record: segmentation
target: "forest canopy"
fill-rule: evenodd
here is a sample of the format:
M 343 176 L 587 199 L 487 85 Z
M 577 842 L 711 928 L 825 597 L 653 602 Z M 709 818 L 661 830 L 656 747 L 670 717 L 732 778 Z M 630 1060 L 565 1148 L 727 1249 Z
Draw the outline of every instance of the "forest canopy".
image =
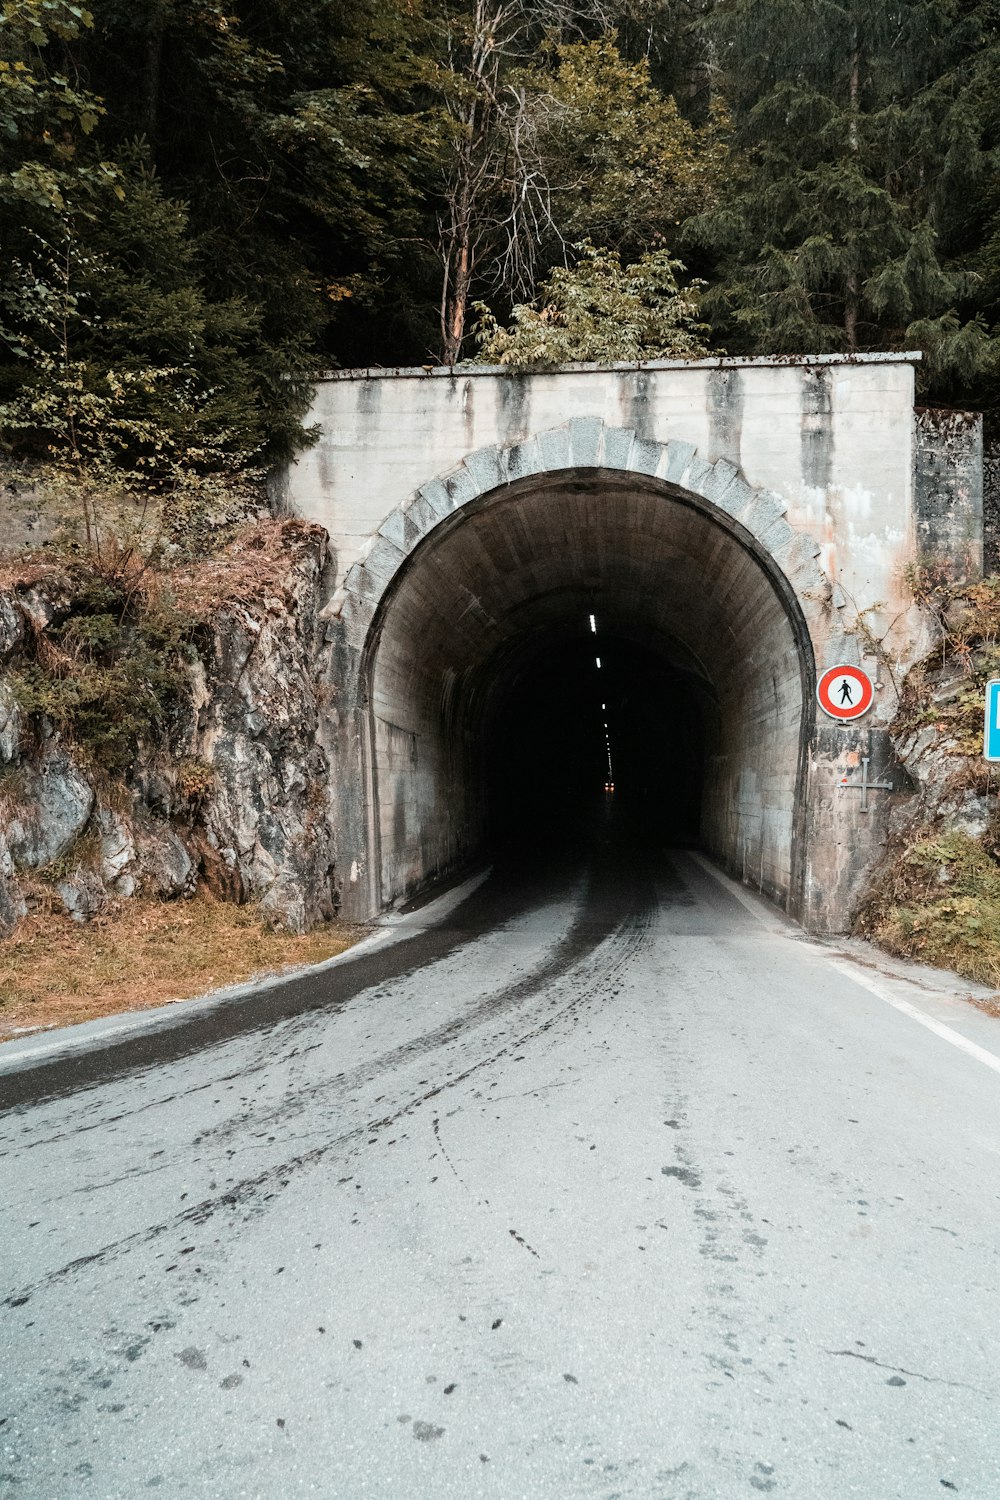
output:
M 309 380 L 324 367 L 631 357 L 721 350 L 741 354 L 923 349 L 925 399 L 995 409 L 1000 401 L 1000 193 L 997 169 L 997 0 L 497 0 L 90 0 L 3 0 L 0 4 L 0 424 L 6 452 L 128 470 L 167 485 L 172 474 L 229 471 L 286 458 L 302 440 Z

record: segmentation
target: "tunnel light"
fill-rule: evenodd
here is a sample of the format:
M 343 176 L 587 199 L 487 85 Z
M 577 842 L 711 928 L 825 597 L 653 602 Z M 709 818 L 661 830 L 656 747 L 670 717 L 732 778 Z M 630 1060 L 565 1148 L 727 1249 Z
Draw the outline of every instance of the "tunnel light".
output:
M 601 660 L 599 656 L 595 658 L 597 668 L 600 669 L 601 667 Z
M 595 615 L 592 612 L 589 616 L 589 620 L 591 632 L 595 634 L 597 633 L 597 628 Z
M 602 711 L 606 711 L 606 703 L 601 703 Z

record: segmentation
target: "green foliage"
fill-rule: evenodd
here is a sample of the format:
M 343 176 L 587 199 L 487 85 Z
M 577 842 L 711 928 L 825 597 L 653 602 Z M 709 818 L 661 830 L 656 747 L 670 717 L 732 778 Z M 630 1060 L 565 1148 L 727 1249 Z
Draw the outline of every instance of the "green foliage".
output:
M 979 378 L 996 364 L 996 347 L 987 325 L 975 316 L 976 279 L 957 256 L 970 214 L 991 172 L 991 157 L 977 113 L 972 82 L 983 35 L 973 13 L 943 0 L 916 0 L 904 7 L 892 0 L 820 0 L 808 6 L 785 0 L 763 7 L 754 0 L 721 0 L 711 22 L 733 115 L 734 172 L 720 203 L 687 227 L 687 237 L 707 249 L 717 270 L 705 302 L 716 324 L 746 350 L 785 353 L 922 346 L 938 388 Z
M 63 0 L 5 0 L 0 9 L 0 205 L 8 215 L 65 210 L 70 202 L 93 208 L 109 188 L 118 192 L 117 170 L 86 145 L 106 111 L 97 95 L 75 83 L 70 76 L 75 70 L 49 62 L 51 52 L 77 41 L 93 24 L 92 12 Z
M 505 324 L 545 362 L 579 347 L 603 359 L 677 347 L 678 331 L 629 327 L 618 340 L 547 314 L 549 279 L 584 239 L 637 266 L 651 252 L 681 252 L 705 285 L 700 307 L 731 350 L 774 353 L 920 346 L 935 397 L 1000 403 L 1000 206 L 997 0 L 814 0 L 495 0 L 151 0 L 139 6 L 120 0 L 0 0 L 0 430 L 8 451 L 145 477 L 155 492 L 289 456 L 302 444 L 310 378 L 330 364 L 401 363 L 460 357 L 472 303 L 489 302 L 498 339 Z
M 664 250 L 649 252 L 632 265 L 622 266 L 618 253 L 583 243 L 576 247 L 580 257 L 574 267 L 556 267 L 541 285 L 535 304 L 515 306 L 511 327 L 501 328 L 486 307 L 479 305 L 480 362 L 524 369 L 557 365 L 571 361 L 613 362 L 660 358 L 701 358 L 707 351 L 701 337 L 706 330 L 697 320 L 698 302 L 697 285 L 679 286 L 676 273 L 684 268 Z
M 371 326 L 398 339 L 415 318 L 405 298 L 432 254 L 416 242 L 428 233 L 421 207 L 435 142 L 421 96 L 422 50 L 430 45 L 422 5 L 387 0 L 279 0 L 264 7 L 244 1 L 164 0 L 138 8 L 115 0 L 93 0 L 95 25 L 84 50 L 91 77 L 106 101 L 106 134 L 117 144 L 142 136 L 166 193 L 187 203 L 199 271 L 212 301 L 239 300 L 260 319 L 256 354 L 261 406 L 274 433 L 278 453 L 301 440 L 299 395 L 303 380 L 336 359 L 345 318 L 363 339 Z
M 18 449 L 70 462 L 134 470 L 162 482 L 181 468 L 199 470 L 243 467 L 265 447 L 269 435 L 259 400 L 254 365 L 260 320 L 239 301 L 211 302 L 198 282 L 184 206 L 164 198 L 160 185 L 139 159 L 131 163 L 126 198 L 110 200 L 98 226 L 67 213 L 54 214 L 50 232 L 28 234 L 0 291 L 0 335 L 13 359 L 0 373 L 0 425 Z
M 551 188 L 554 220 L 562 237 L 572 242 L 586 238 L 632 257 L 666 243 L 680 222 L 714 202 L 725 167 L 724 113 L 718 106 L 700 129 L 682 116 L 674 99 L 653 86 L 648 58 L 629 63 L 620 53 L 613 36 L 596 41 L 566 44 L 555 49 L 556 68 L 551 77 L 534 74 L 534 88 L 543 90 L 542 155 Z
M 110 773 L 122 773 L 135 763 L 138 748 L 159 736 L 185 689 L 184 663 L 193 632 L 193 624 L 144 586 L 140 572 L 97 567 L 86 561 L 70 572 L 70 600 L 59 620 L 36 638 L 34 659 L 9 675 L 13 691 L 24 713 L 44 716 L 97 766 Z
M 1000 985 L 1000 869 L 980 842 L 962 833 L 953 832 L 935 836 L 918 837 L 901 852 L 868 898 L 860 914 L 856 930 L 898 955 L 950 968 L 976 981 Z

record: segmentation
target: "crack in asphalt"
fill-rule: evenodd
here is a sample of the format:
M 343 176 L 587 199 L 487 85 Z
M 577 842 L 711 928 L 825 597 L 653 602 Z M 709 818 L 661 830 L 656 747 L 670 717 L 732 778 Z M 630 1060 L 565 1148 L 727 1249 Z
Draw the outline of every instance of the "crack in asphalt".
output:
M 837 1357 L 851 1357 L 881 1369 L 915 1378 L 929 1384 L 940 1384 L 950 1387 L 968 1390 L 992 1400 L 996 1399 L 995 1393 L 965 1382 L 951 1380 L 943 1377 L 935 1377 L 883 1362 L 872 1356 L 848 1349 L 836 1350 L 824 1349 L 825 1353 Z

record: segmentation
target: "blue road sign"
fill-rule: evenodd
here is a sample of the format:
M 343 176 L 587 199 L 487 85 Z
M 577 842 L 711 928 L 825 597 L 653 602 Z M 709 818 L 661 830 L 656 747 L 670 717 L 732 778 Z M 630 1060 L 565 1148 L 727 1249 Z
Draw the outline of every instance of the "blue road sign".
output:
M 984 736 L 984 758 L 989 761 L 1000 761 L 1000 679 L 993 679 L 986 684 Z

